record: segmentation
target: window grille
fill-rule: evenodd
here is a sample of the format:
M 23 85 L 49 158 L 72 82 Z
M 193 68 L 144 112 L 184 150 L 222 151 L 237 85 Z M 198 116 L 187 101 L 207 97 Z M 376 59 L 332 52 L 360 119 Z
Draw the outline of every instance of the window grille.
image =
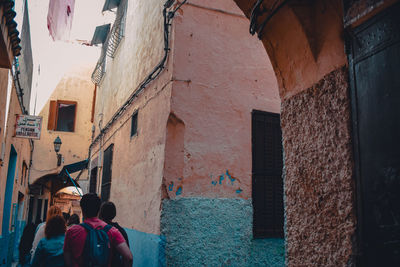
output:
M 116 18 L 109 35 L 107 46 L 107 55 L 112 58 L 114 57 L 116 51 L 118 46 L 124 35 L 125 25 L 126 12 L 127 2 L 126 0 L 122 0 L 117 10 L 117 13 Z
M 121 0 L 121 1 L 118 7 L 117 12 L 116 18 L 108 35 L 104 43 L 103 44 L 101 53 L 100 57 L 92 74 L 92 82 L 95 84 L 99 84 L 101 81 L 106 71 L 107 56 L 113 58 L 117 49 L 119 44 L 124 36 L 126 20 L 126 16 L 127 2 L 126 0 Z
M 92 76 L 91 78 L 93 83 L 95 84 L 99 84 L 103 77 L 105 72 L 106 54 L 106 43 L 104 43 L 103 46 L 100 57 L 92 74 Z M 107 43 L 107 40 L 106 41 Z

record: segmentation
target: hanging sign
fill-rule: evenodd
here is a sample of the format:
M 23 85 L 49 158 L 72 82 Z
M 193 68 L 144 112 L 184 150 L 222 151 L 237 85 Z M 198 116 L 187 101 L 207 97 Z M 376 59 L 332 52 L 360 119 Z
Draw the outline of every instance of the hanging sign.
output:
M 22 115 L 16 115 L 15 136 L 21 138 L 40 139 L 41 133 L 42 117 L 38 116 Z

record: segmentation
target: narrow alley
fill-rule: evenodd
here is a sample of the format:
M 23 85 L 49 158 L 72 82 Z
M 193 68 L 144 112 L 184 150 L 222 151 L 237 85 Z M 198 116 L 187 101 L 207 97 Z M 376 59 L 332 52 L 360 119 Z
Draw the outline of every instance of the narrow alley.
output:
M 138 266 L 250 266 L 317 266 L 400 267 L 400 143 L 400 75 L 400 0 L 77 0 L 0 0 L 0 266 Z

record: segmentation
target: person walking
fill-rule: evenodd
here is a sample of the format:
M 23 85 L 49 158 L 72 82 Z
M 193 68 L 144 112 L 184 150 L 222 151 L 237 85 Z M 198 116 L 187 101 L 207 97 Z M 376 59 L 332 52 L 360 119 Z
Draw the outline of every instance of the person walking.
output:
M 124 266 L 132 266 L 133 258 L 128 246 L 123 236 L 116 228 L 109 225 L 97 217 L 100 209 L 101 201 L 97 194 L 90 193 L 84 195 L 81 200 L 80 203 L 84 219 L 84 223 L 73 226 L 67 231 L 64 244 L 64 256 L 66 267 L 102 266 L 111 266 L 112 252 L 114 249 L 121 254 L 124 260 Z
M 31 258 L 30 250 L 31 250 L 35 234 L 36 226 L 33 222 L 31 222 L 26 225 L 23 231 L 18 248 L 19 248 L 19 265 L 17 265 L 22 267 L 26 266 L 30 266 Z
M 114 217 L 115 219 L 116 213 L 116 208 L 113 202 L 104 202 L 101 206 L 99 216 L 99 218 L 108 224 L 118 229 L 121 234 L 122 234 L 129 248 L 129 243 L 128 236 L 126 232 L 117 222 L 113 222 Z M 112 253 L 112 261 L 111 259 L 112 266 L 121 266 L 123 261 L 122 255 L 121 255 L 114 249 Z
M 80 223 L 80 219 L 78 215 L 76 214 L 72 214 L 69 219 L 67 223 L 67 227 L 68 229 L 74 225 L 78 224 Z
M 34 240 L 32 245 L 31 254 L 33 259 L 33 256 L 40 240 L 45 237 L 45 227 L 47 223 L 48 220 L 55 216 L 59 215 L 62 216 L 62 212 L 60 208 L 56 206 L 51 206 L 47 212 L 46 221 L 42 223 L 37 226 L 35 235 Z
M 45 238 L 41 239 L 39 242 L 32 260 L 32 267 L 58 267 L 65 266 L 64 261 L 63 251 L 64 239 L 66 230 L 66 226 L 65 221 L 62 215 L 55 215 L 50 218 L 46 223 L 45 230 Z

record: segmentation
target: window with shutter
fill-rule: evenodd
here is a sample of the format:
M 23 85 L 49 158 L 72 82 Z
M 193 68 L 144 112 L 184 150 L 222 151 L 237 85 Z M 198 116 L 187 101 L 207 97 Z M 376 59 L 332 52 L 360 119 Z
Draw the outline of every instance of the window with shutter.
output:
M 76 113 L 77 105 L 77 101 L 56 100 L 58 101 L 52 100 L 50 103 L 48 121 L 48 130 L 59 131 L 74 132 L 75 130 Z
M 283 209 L 283 188 L 282 169 L 283 165 L 282 152 L 282 136 L 280 124 L 280 115 L 261 111 L 252 111 L 252 189 L 253 211 L 253 232 L 254 238 L 263 238 L 278 237 L 283 238 L 283 224 L 284 220 Z
M 55 130 L 56 126 L 57 108 L 57 101 L 51 100 L 53 101 L 50 101 L 49 111 L 48 122 L 48 130 Z
M 108 201 L 110 196 L 111 185 L 112 169 L 113 145 L 114 146 L 112 143 L 104 152 L 103 169 L 102 181 L 101 192 L 101 200 L 104 201 Z

